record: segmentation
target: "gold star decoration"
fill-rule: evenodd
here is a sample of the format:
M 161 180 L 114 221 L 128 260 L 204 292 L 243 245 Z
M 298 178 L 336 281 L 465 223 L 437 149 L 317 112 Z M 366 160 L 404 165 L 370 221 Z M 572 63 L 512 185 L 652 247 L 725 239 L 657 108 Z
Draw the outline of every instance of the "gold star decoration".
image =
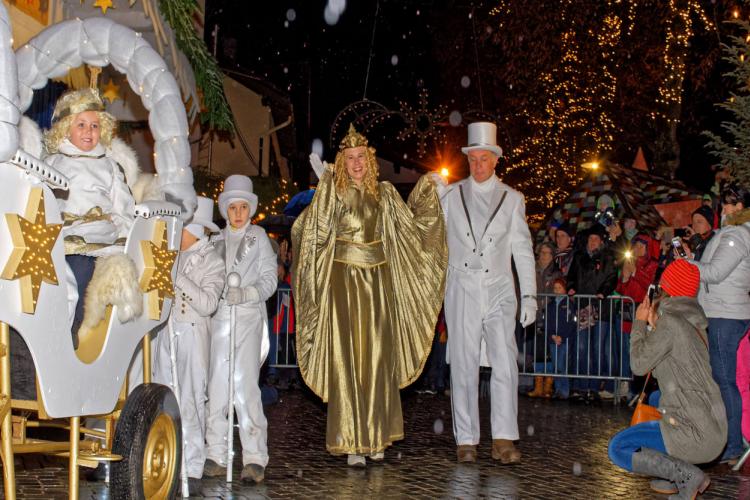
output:
M 108 8 L 114 8 L 112 0 L 95 0 L 94 4 L 93 5 L 95 8 L 98 7 L 101 9 L 103 14 L 106 15 L 106 12 Z
M 165 221 L 156 221 L 152 240 L 144 240 L 140 242 L 143 256 L 144 270 L 140 280 L 141 290 L 148 295 L 148 309 L 149 319 L 157 320 L 161 318 L 163 304 L 165 297 L 174 298 L 174 287 L 171 273 L 178 254 L 177 250 L 172 251 L 168 249 L 167 227 Z
M 46 224 L 43 190 L 39 187 L 31 188 L 24 217 L 13 213 L 5 213 L 6 221 L 11 235 L 13 250 L 4 268 L 0 277 L 7 280 L 20 280 L 22 311 L 29 314 L 34 314 L 41 287 L 43 281 L 57 286 L 58 280 L 52 257 L 52 250 L 62 228 L 62 224 Z
M 120 96 L 120 86 L 115 83 L 113 79 L 110 79 L 104 87 L 101 95 L 111 103 L 113 103 L 115 100 L 122 99 Z

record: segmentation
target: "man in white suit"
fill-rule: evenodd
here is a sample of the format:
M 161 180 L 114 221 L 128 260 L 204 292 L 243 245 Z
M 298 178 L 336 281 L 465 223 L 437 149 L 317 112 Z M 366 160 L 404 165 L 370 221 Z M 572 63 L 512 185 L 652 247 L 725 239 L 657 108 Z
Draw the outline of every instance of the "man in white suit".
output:
M 515 263 L 520 286 L 521 314 L 520 321 L 525 327 L 535 321 L 537 306 L 534 256 L 530 234 L 526 220 L 523 195 L 501 182 L 495 174 L 495 168 L 502 151 L 496 141 L 496 124 L 479 121 L 468 126 L 469 145 L 461 149 L 468 158 L 471 177 L 440 189 L 441 201 L 446 219 L 449 254 L 449 264 L 445 302 L 445 313 L 448 330 L 448 348 L 451 367 L 451 389 L 453 424 L 459 462 L 475 462 L 480 435 L 478 397 L 480 359 L 492 368 L 490 387 L 491 405 L 492 457 L 504 464 L 520 463 L 521 453 L 512 442 L 519 439 L 517 419 L 517 388 L 518 384 L 517 349 L 514 333 L 516 322 L 517 301 L 511 261 Z

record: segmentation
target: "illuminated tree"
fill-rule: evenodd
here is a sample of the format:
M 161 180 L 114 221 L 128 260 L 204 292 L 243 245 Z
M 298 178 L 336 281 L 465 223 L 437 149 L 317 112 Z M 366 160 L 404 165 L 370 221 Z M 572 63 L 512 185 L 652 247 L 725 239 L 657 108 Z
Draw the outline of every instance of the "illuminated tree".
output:
M 719 160 L 720 164 L 730 168 L 734 177 L 746 185 L 750 185 L 750 23 L 738 16 L 730 23 L 738 28 L 739 33 L 729 37 L 731 43 L 723 46 L 725 60 L 731 65 L 731 70 L 725 75 L 734 82 L 734 90 L 729 98 L 718 105 L 729 113 L 731 119 L 723 122 L 721 126 L 724 132 L 724 137 L 718 134 L 710 132 L 704 132 L 710 140 L 707 147 Z

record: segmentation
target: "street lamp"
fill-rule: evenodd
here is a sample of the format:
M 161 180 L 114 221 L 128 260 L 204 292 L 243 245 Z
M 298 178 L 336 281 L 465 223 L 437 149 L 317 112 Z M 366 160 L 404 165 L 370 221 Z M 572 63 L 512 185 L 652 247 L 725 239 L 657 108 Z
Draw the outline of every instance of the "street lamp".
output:
M 590 162 L 586 162 L 582 164 L 582 168 L 588 169 L 595 172 L 600 168 L 600 165 L 598 161 L 592 161 Z

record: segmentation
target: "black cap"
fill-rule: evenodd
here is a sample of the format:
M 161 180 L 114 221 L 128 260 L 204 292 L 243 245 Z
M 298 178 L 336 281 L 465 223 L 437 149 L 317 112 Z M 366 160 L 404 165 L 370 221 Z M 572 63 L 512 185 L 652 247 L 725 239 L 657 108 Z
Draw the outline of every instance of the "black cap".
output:
M 576 233 L 576 231 L 574 227 L 566 221 L 560 225 L 557 229 L 558 232 L 561 231 L 567 234 L 571 238 L 575 237 Z
M 697 214 L 705 218 L 709 225 L 713 228 L 715 219 L 715 215 L 714 210 L 710 207 L 706 205 L 702 205 L 696 209 L 692 214 L 693 215 Z

